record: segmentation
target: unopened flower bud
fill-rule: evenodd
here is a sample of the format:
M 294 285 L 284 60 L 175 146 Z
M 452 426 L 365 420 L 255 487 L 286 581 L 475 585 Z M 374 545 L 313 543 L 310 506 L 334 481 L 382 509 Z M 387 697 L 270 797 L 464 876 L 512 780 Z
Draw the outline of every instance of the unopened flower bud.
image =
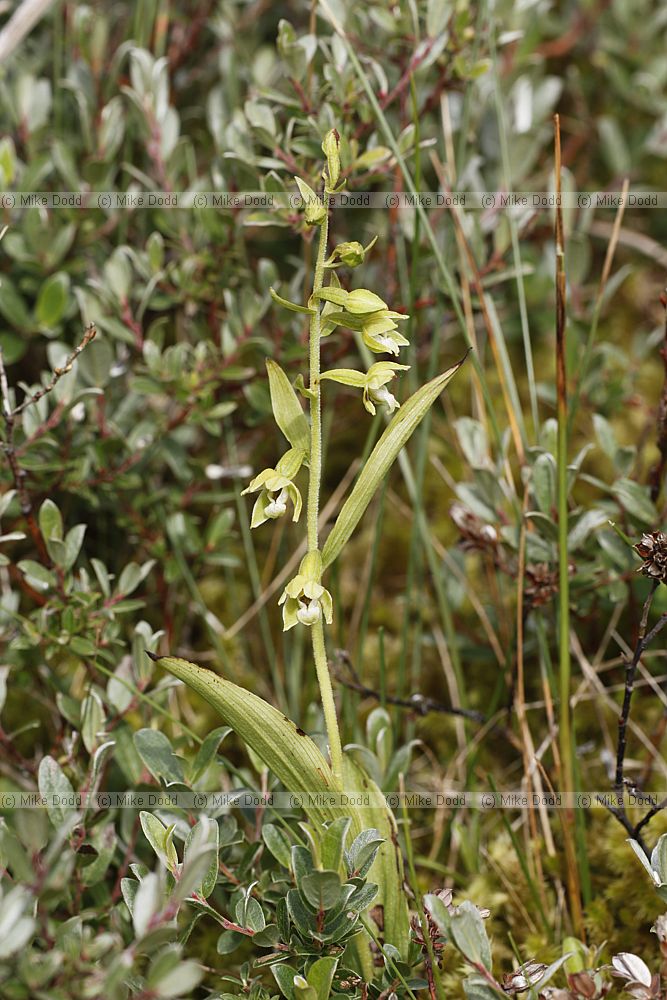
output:
M 337 245 L 334 251 L 334 255 L 344 264 L 349 267 L 353 268 L 363 263 L 365 255 L 365 251 L 362 245 L 356 241 L 346 242 Z
M 327 182 L 326 186 L 328 191 L 333 191 L 337 185 L 340 173 L 340 161 L 339 150 L 340 136 L 336 129 L 332 129 L 326 135 L 322 144 L 322 149 L 327 159 Z

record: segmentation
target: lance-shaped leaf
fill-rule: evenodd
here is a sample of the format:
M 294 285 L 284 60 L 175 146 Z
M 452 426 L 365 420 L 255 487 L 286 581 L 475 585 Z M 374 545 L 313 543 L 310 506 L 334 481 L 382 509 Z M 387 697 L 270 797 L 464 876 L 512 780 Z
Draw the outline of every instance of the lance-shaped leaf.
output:
M 278 778 L 289 792 L 305 794 L 304 809 L 310 819 L 320 824 L 334 819 L 336 815 L 331 809 L 312 805 L 308 797 L 319 792 L 333 792 L 338 790 L 328 763 L 313 740 L 277 709 L 259 697 L 213 672 L 183 659 L 169 656 L 157 657 L 149 653 L 151 658 L 202 696 L 237 733 Z
M 362 517 L 372 498 L 397 456 L 438 396 L 461 366 L 462 361 L 424 385 L 407 400 L 393 418 L 377 443 L 361 471 L 351 492 L 340 511 L 338 517 L 322 551 L 323 567 L 329 566 L 338 556 Z
M 278 710 L 257 696 L 211 671 L 179 658 L 148 653 L 151 658 L 202 696 L 252 749 L 290 792 L 303 795 L 304 810 L 310 822 L 320 825 L 340 819 L 342 811 L 314 798 L 314 793 L 341 791 L 327 762 L 314 742 Z M 378 787 L 350 757 L 343 755 L 343 789 L 348 793 L 358 793 L 368 803 L 351 809 L 351 837 L 374 828 L 384 840 L 367 878 L 378 885 L 379 891 L 373 905 L 384 906 L 384 940 L 397 948 L 402 955 L 407 955 L 409 920 L 406 900 L 402 891 L 403 869 L 394 820 Z
M 293 447 L 309 454 L 310 433 L 307 419 L 303 411 L 297 395 L 287 376 L 277 363 L 269 359 L 266 364 L 269 380 L 270 393 L 273 412 L 277 425 Z

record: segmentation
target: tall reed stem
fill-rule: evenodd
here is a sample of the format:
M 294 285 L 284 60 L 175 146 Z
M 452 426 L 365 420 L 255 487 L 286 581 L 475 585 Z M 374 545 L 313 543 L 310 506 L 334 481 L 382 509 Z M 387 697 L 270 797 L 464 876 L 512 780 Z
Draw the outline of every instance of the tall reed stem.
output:
M 569 569 L 568 546 L 568 413 L 566 359 L 566 284 L 563 221 L 561 203 L 561 149 L 559 116 L 555 114 L 555 183 L 557 198 L 555 235 L 556 239 L 556 372 L 557 394 L 557 488 L 559 572 L 559 678 L 560 710 L 559 733 L 562 791 L 571 795 L 575 789 L 573 738 L 570 710 L 571 665 L 570 650 Z M 574 813 L 570 806 L 564 810 L 563 823 L 568 884 L 573 925 L 577 935 L 583 935 L 583 919 L 574 835 Z
M 319 533 L 318 524 L 322 471 L 321 389 L 319 381 L 320 371 L 320 347 L 321 325 L 320 307 L 318 302 L 311 318 L 309 342 L 310 354 L 309 378 L 310 400 L 310 466 L 307 505 L 307 530 L 308 552 L 318 551 L 319 546 Z M 331 678 L 327 658 L 322 618 L 311 627 L 314 660 L 327 732 L 333 773 L 338 782 L 342 782 L 342 748 Z M 329 196 L 326 192 L 323 197 L 327 213 L 320 227 L 319 244 L 313 284 L 313 296 L 322 289 L 328 234 L 328 218 Z

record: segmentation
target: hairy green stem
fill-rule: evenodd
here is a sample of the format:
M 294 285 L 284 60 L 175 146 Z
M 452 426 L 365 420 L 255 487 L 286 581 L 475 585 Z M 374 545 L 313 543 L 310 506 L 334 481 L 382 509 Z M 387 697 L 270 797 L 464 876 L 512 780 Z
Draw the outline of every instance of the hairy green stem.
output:
M 318 524 L 322 471 L 321 390 L 319 381 L 320 371 L 320 342 L 321 326 L 320 305 L 316 302 L 316 310 L 311 318 L 309 343 L 310 351 L 309 387 L 312 394 L 310 401 L 310 425 L 311 429 L 309 462 L 310 466 L 307 505 L 307 538 L 309 551 L 317 551 L 319 547 Z M 342 748 L 334 697 L 327 657 L 322 618 L 311 627 L 314 660 L 326 726 L 333 773 L 338 782 L 342 782 Z M 326 192 L 323 197 L 327 213 L 320 227 L 319 244 L 313 286 L 313 296 L 322 289 L 328 234 L 328 217 L 329 197 Z
M 319 498 L 321 487 L 322 457 L 321 408 L 321 390 L 319 382 L 320 370 L 320 353 L 321 311 L 319 303 L 315 303 L 316 308 L 310 322 L 310 335 L 309 339 L 310 355 L 309 388 L 313 395 L 310 400 L 311 439 L 310 450 L 310 472 L 307 505 L 307 531 L 309 551 L 315 551 L 319 548 L 318 532 Z M 323 197 L 327 213 L 320 227 L 319 245 L 313 284 L 313 297 L 322 289 L 328 233 L 328 214 L 329 196 L 325 193 Z

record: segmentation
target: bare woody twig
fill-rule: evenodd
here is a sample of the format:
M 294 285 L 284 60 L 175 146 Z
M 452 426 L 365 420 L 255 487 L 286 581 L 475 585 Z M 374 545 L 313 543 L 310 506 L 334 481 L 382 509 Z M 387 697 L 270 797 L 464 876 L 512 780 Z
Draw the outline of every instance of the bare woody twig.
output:
M 7 460 L 18 498 L 21 512 L 25 520 L 30 534 L 41 556 L 44 557 L 46 552 L 42 537 L 32 511 L 32 503 L 25 482 L 26 473 L 21 467 L 18 460 L 14 443 L 15 421 L 15 415 L 11 401 L 2 348 L 0 345 L 0 391 L 2 411 L 5 427 L 5 432 L 0 442 L 0 446 Z
M 667 624 L 667 613 L 661 616 L 651 630 L 647 632 L 648 618 L 659 581 L 655 580 L 643 607 L 637 642 L 632 656 L 626 663 L 625 688 L 623 703 L 619 717 L 615 783 L 618 805 L 608 809 L 634 840 L 638 841 L 647 856 L 649 851 L 641 833 L 654 816 L 667 807 L 667 798 L 661 801 L 648 810 L 639 822 L 633 825 L 627 814 L 623 793 L 628 784 L 624 771 L 630 709 L 637 670 L 643 653 L 664 628 Z
M 369 698 L 395 706 L 408 709 L 423 717 L 431 712 L 463 717 L 482 724 L 487 720 L 483 714 L 474 710 L 445 705 L 432 698 L 416 693 L 408 698 L 403 698 L 383 695 L 362 683 L 347 651 L 338 649 L 335 654 L 339 663 L 345 665 L 350 676 L 346 678 L 342 676 L 340 671 L 336 671 L 336 679 L 345 687 Z
M 95 337 L 97 332 L 95 325 L 91 323 L 85 330 L 82 340 L 70 355 L 62 366 L 55 368 L 50 382 L 45 386 L 32 395 L 27 397 L 23 402 L 12 411 L 12 416 L 16 417 L 31 405 L 37 402 L 47 394 L 52 391 L 55 386 L 63 376 L 71 371 L 74 363 L 78 357 L 82 352 Z
M 637 641 L 632 658 L 626 662 L 625 686 L 624 699 L 618 722 L 618 732 L 615 786 L 617 793 L 621 796 L 625 785 L 624 766 L 627 737 L 627 728 L 634 685 L 637 670 L 642 654 L 655 636 L 659 633 L 667 622 L 667 615 L 663 615 L 647 635 L 646 631 L 648 620 L 658 581 L 654 581 L 649 594 L 644 604 L 639 629 Z
M 650 471 L 649 481 L 651 493 L 651 499 L 656 502 L 660 493 L 667 465 L 667 294 L 661 297 L 665 312 L 664 342 L 660 352 L 663 360 L 665 374 L 662 391 L 658 408 L 657 423 L 657 444 L 660 454 L 660 459 Z
M 7 460 L 19 501 L 20 509 L 41 558 L 48 559 L 43 539 L 33 512 L 32 501 L 26 485 L 26 473 L 20 464 L 15 443 L 16 420 L 29 407 L 51 392 L 63 376 L 72 370 L 74 362 L 95 337 L 97 332 L 94 324 L 90 324 L 85 331 L 80 343 L 68 357 L 63 365 L 55 369 L 49 382 L 35 393 L 26 397 L 19 406 L 13 406 L 11 398 L 2 349 L 0 346 L 0 394 L 1 410 L 4 423 L 4 433 L 0 442 L 0 447 Z

